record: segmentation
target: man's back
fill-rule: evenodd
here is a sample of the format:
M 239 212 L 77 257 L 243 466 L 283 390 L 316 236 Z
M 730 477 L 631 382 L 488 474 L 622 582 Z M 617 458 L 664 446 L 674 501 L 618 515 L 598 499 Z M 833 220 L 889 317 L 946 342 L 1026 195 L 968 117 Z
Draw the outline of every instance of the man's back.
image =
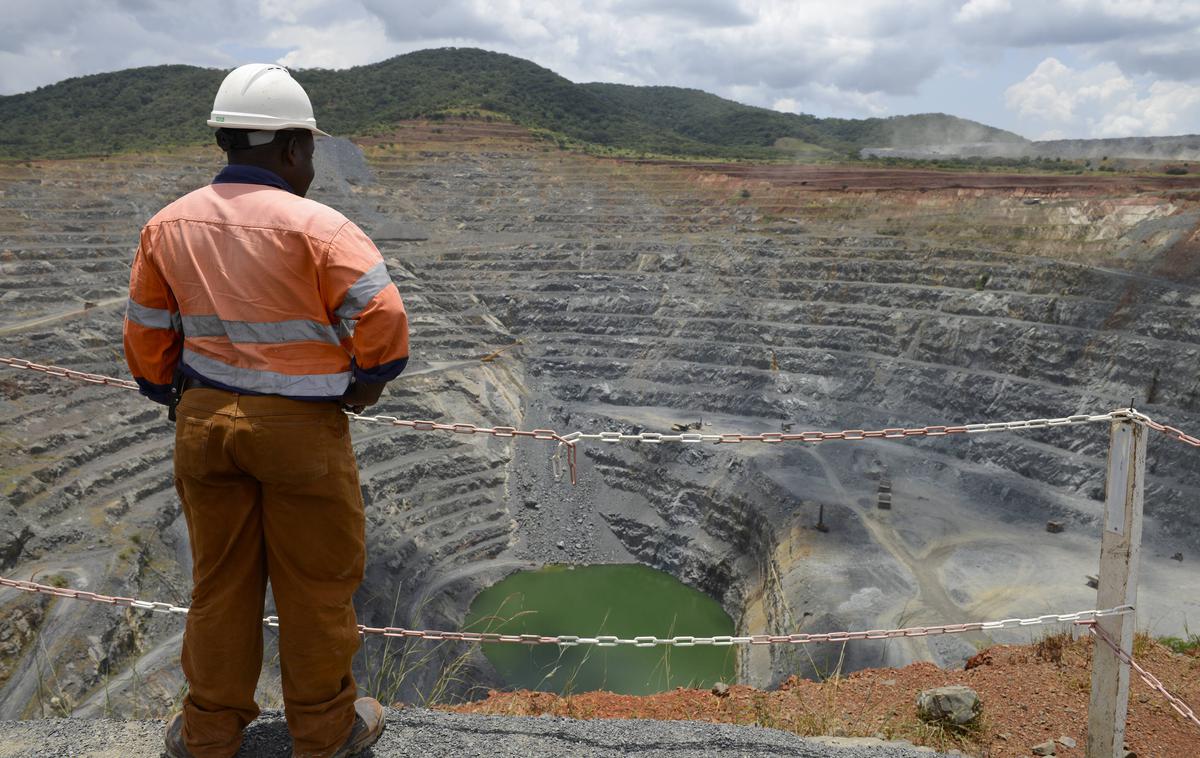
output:
M 408 353 L 406 320 L 402 303 L 378 251 L 362 231 L 339 212 L 275 186 L 258 183 L 255 173 L 229 168 L 221 176 L 245 180 L 218 182 L 190 193 L 157 213 L 144 228 L 132 278 L 128 354 L 136 358 L 152 356 L 145 364 L 130 362 L 136 376 L 160 387 L 170 382 L 164 366 L 154 360 L 153 344 L 162 342 L 164 326 L 183 335 L 182 371 L 222 389 L 314 400 L 340 398 L 354 378 L 370 382 L 388 381 L 400 372 Z M 352 357 L 359 376 L 352 375 Z

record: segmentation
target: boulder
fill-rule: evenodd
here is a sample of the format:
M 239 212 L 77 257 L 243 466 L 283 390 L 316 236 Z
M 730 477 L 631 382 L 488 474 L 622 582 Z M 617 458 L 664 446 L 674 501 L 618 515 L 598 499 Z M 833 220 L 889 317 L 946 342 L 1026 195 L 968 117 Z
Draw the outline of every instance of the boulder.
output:
M 1044 756 L 1051 756 L 1056 755 L 1056 744 L 1054 740 L 1047 740 L 1046 742 L 1035 745 L 1032 749 L 1033 755 Z
M 920 692 L 917 699 L 917 709 L 918 717 L 927 722 L 940 722 L 952 725 L 965 725 L 974 721 L 981 711 L 982 705 L 976 692 L 966 686 L 953 685 Z

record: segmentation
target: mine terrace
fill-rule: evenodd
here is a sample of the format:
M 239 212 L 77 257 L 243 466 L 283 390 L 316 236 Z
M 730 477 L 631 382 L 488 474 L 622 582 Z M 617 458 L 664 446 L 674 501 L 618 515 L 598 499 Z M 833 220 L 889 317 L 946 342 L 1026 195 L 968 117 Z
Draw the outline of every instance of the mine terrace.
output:
M 1052 417 L 1134 406 L 1187 430 L 1200 427 L 1200 184 L 1192 177 L 1016 174 L 609 158 L 560 149 L 515 125 L 451 120 L 402 122 L 391 135 L 320 141 L 314 197 L 357 219 L 380 247 L 412 317 L 413 362 L 374 412 L 408 419 L 573 431 L 740 433 L 884 428 Z M 368 513 L 369 568 L 357 604 L 364 625 L 458 630 L 478 592 L 515 571 L 550 564 L 642 563 L 716 598 L 741 634 L 815 632 L 1007 618 L 1093 607 L 1108 433 L 1104 424 L 988 435 L 810 444 L 580 444 L 577 485 L 567 482 L 553 443 L 354 426 Z M 171 481 L 172 430 L 159 408 L 130 392 L 0 368 L 0 570 L 7 576 L 186 605 L 191 580 L 187 536 Z M 130 262 L 140 226 L 159 206 L 211 179 L 221 156 L 209 147 L 99 158 L 0 162 L 0 354 L 124 377 L 120 337 Z M 0 720 L 58 715 L 165 714 L 183 683 L 177 664 L 182 625 L 177 618 L 9 592 L 0 596 Z M 1156 436 L 1151 442 L 1138 614 L 1156 635 L 1181 634 L 1200 617 L 1200 470 L 1193 450 Z M 738 650 L 737 682 L 769 689 L 789 678 L 924 661 L 955 668 L 993 642 L 1030 642 L 1029 632 L 1010 630 L 820 647 L 746 647 Z M 423 648 L 423 665 L 384 687 L 397 700 L 420 701 L 464 650 L 445 644 Z M 467 656 L 447 697 L 462 699 L 505 684 L 478 649 Z M 363 677 L 381 677 L 382 642 L 367 641 Z M 261 687 L 267 700 L 280 686 L 268 667 Z

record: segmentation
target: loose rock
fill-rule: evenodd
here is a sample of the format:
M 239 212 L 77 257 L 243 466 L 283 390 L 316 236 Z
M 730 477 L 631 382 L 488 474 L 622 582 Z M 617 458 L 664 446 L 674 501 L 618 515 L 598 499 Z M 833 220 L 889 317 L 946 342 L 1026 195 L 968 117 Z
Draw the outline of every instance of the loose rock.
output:
M 1046 756 L 1051 756 L 1056 755 L 1056 744 L 1052 739 L 1036 745 L 1032 748 L 1033 755 Z
M 954 725 L 964 725 L 973 722 L 981 711 L 982 705 L 976 692 L 966 686 L 953 685 L 923 691 L 918 695 L 917 702 L 918 717 L 927 722 L 943 722 Z

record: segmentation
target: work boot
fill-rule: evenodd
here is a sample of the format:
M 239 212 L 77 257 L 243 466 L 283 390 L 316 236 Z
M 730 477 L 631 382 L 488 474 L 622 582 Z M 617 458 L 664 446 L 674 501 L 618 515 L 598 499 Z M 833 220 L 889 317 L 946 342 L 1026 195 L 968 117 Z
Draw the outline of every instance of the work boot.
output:
M 345 743 L 328 758 L 348 758 L 359 755 L 377 742 L 385 729 L 385 712 L 383 707 L 375 698 L 363 697 L 356 700 L 354 705 L 356 714 L 350 735 Z M 299 754 L 293 753 L 293 758 L 304 758 Z
M 179 711 L 169 720 L 166 728 L 164 738 L 167 758 L 194 758 L 184 743 L 183 733 L 184 723 L 183 712 Z

